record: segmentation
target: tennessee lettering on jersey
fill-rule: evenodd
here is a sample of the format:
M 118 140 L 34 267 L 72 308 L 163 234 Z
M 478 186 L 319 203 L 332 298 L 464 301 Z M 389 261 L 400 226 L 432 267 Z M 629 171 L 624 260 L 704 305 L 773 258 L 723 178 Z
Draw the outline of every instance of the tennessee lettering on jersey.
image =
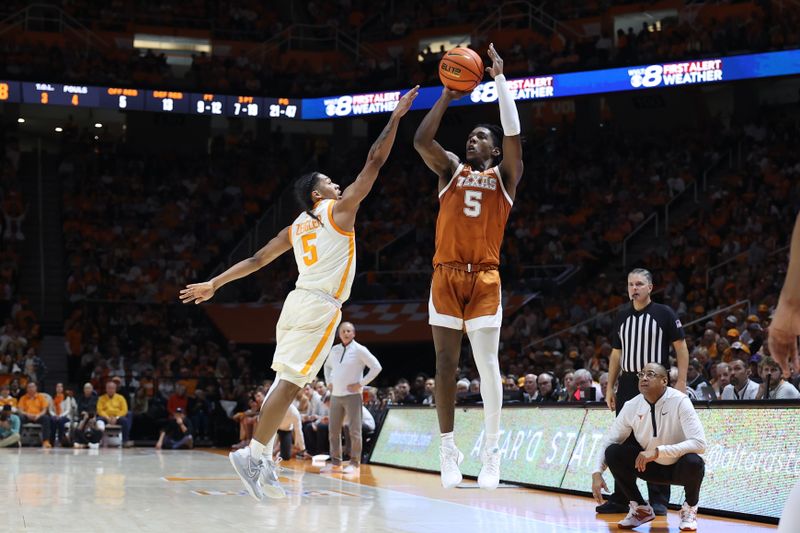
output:
M 491 265 L 499 265 L 500 249 L 503 239 L 505 226 L 513 203 L 505 188 L 498 165 L 483 171 L 473 170 L 469 164 L 460 164 L 447 186 L 439 194 L 440 206 L 436 227 L 436 249 L 433 261 L 434 267 L 440 264 L 452 262 Z

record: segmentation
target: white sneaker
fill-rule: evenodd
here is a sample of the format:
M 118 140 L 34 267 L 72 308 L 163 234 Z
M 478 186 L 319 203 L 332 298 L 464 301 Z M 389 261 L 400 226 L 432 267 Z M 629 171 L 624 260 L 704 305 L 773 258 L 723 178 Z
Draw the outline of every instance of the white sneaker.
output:
M 254 499 L 260 501 L 264 498 L 264 493 L 259 483 L 261 470 L 260 463 L 254 460 L 249 447 L 245 447 L 234 452 L 229 453 L 229 459 L 236 472 L 239 476 L 248 492 Z
M 282 468 L 278 466 L 281 461 L 280 457 L 276 462 L 262 458 L 259 464 L 259 481 L 263 490 L 264 495 L 270 498 L 277 499 L 284 498 L 286 495 L 285 491 L 279 482 L 278 474 Z
M 698 506 L 690 506 L 688 503 L 684 502 L 680 514 L 681 521 L 679 527 L 680 531 L 697 531 L 697 520 L 696 522 Z
M 358 465 L 348 464 L 347 466 L 343 468 L 342 473 L 345 475 L 355 476 L 360 475 L 360 466 Z
M 649 504 L 641 505 L 634 501 L 630 501 L 630 509 L 627 516 L 622 521 L 618 522 L 618 527 L 621 529 L 632 529 L 646 523 L 653 521 L 656 517 L 651 506 Z
M 482 467 L 478 477 L 478 484 L 481 489 L 493 490 L 497 488 L 499 484 L 500 472 L 500 458 L 501 460 L 500 450 L 497 446 L 490 450 L 484 449 L 481 454 Z
M 464 461 L 464 456 L 462 452 L 455 447 L 451 447 L 440 446 L 440 461 L 441 481 L 443 488 L 452 488 L 458 485 L 463 479 L 459 466 Z

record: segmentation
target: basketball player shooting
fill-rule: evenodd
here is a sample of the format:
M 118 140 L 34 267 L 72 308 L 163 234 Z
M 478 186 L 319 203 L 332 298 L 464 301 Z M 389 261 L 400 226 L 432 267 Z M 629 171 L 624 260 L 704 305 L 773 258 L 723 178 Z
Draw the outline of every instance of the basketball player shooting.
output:
M 436 355 L 436 381 L 435 400 L 441 435 L 440 461 L 442 486 L 453 488 L 463 479 L 459 467 L 464 457 L 454 442 L 454 411 L 456 375 L 463 332 L 468 334 L 480 378 L 484 410 L 485 440 L 481 455 L 482 466 L 478 479 L 480 488 L 495 489 L 499 483 L 500 457 L 499 442 L 502 389 L 498 358 L 499 340 L 502 317 L 499 259 L 504 230 L 523 171 L 520 122 L 516 106 L 503 74 L 503 62 L 492 43 L 487 51 L 493 65 L 485 70 L 494 78 L 497 88 L 502 130 L 495 125 L 479 124 L 468 134 L 465 161 L 442 147 L 434 138 L 446 110 L 451 102 L 470 94 L 445 88 L 439 99 L 423 120 L 415 134 L 414 145 L 428 167 L 437 175 L 440 206 L 436 227 L 434 266 L 429 304 L 429 312 Z
M 341 315 L 341 305 L 349 296 L 355 272 L 355 218 L 360 204 L 370 191 L 393 146 L 399 122 L 409 109 L 420 88 L 414 87 L 400 99 L 387 124 L 369 151 L 366 163 L 354 182 L 341 193 L 339 185 L 323 174 L 315 171 L 302 177 L 294 184 L 298 199 L 304 210 L 291 225 L 285 228 L 251 258 L 241 261 L 210 281 L 189 285 L 179 293 L 183 303 L 199 303 L 210 300 L 219 288 L 229 282 L 246 276 L 264 267 L 289 250 L 293 250 L 299 273 L 295 288 L 286 298 L 276 328 L 276 347 L 272 365 L 276 377 L 262 405 L 254 436 L 248 446 L 230 454 L 229 459 L 250 495 L 260 501 L 264 497 L 281 498 L 286 495 L 278 480 L 277 469 L 271 455 L 277 430 L 289 406 L 299 390 L 317 374 L 331 348 Z

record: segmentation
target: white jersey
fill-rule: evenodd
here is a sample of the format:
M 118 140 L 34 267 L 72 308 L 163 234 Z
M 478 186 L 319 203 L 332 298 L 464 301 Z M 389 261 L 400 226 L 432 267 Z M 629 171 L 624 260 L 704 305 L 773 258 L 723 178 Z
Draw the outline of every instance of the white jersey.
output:
M 346 301 L 350 294 L 355 272 L 355 233 L 345 231 L 338 227 L 333 219 L 333 208 L 336 201 L 329 199 L 317 202 L 312 211 L 321 221 L 316 220 L 305 211 L 297 217 L 290 227 L 290 237 L 299 273 L 295 288 L 322 292 L 341 302 Z

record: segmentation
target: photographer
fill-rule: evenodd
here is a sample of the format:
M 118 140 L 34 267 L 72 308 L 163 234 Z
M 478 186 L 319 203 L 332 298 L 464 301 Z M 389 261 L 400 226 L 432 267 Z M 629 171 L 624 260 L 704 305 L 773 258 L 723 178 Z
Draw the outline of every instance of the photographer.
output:
M 20 429 L 21 423 L 19 418 L 16 414 L 12 413 L 12 409 L 10 405 L 5 405 L 0 412 L 0 448 L 8 447 L 14 445 L 20 446 Z
M 80 414 L 81 418 L 75 433 L 75 442 L 73 446 L 76 448 L 83 448 L 88 447 L 92 449 L 98 449 L 103 436 L 104 423 L 97 419 L 96 412 L 92 411 L 84 411 Z
M 183 408 L 177 407 L 173 419 L 169 420 L 160 434 L 158 441 L 155 446 L 156 450 L 167 449 L 190 449 L 193 447 L 192 426 L 191 422 L 185 415 Z

